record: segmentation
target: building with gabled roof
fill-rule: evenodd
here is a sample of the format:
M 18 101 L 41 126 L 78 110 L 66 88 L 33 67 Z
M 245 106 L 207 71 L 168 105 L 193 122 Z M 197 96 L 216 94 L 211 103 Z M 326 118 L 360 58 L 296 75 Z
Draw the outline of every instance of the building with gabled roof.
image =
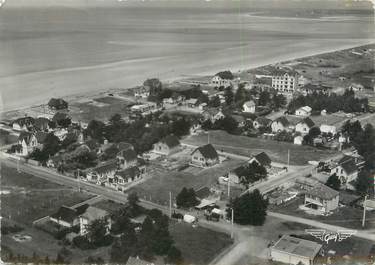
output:
M 108 179 L 106 184 L 109 186 L 114 188 L 120 191 L 123 191 L 124 187 L 128 184 L 138 180 L 142 178 L 142 174 L 140 170 L 137 166 L 133 166 L 123 170 L 117 171 L 114 176 L 113 178 Z
M 30 131 L 33 126 L 35 121 L 34 118 L 26 116 L 27 117 L 22 117 L 17 119 L 12 122 L 12 127 L 14 130 L 21 131 Z
M 295 131 L 302 134 L 303 135 L 305 135 L 309 133 L 310 129 L 314 127 L 315 125 L 315 123 L 308 117 L 305 118 L 299 122 L 297 124 L 295 127 Z
M 78 225 L 79 225 L 79 215 L 83 213 L 89 206 L 90 205 L 84 204 L 80 206 L 75 208 L 66 206 L 64 205 L 60 207 L 58 211 L 53 214 L 49 216 L 49 220 L 56 223 L 61 226 L 68 227 L 72 227 Z
M 270 158 L 265 152 L 260 152 L 262 153 L 259 153 L 249 160 L 249 164 L 253 163 L 254 162 L 258 163 L 258 164 L 263 166 L 264 167 L 271 167 L 272 160 Z
M 89 170 L 86 175 L 88 181 L 93 182 L 99 184 L 105 183 L 106 182 L 108 178 L 113 178 L 115 173 L 119 168 L 118 163 L 119 162 L 115 159 L 108 161 L 99 165 L 94 168 Z
M 285 116 L 280 116 L 282 117 L 279 117 L 273 121 L 272 120 L 271 127 L 273 133 L 278 133 L 284 131 L 292 131 L 292 127 L 289 121 Z
M 312 189 L 306 191 L 305 193 L 305 197 L 304 206 L 321 212 L 324 213 L 328 213 L 338 208 L 339 202 L 339 192 L 321 183 L 317 183 Z
M 196 166 L 203 167 L 207 167 L 212 166 L 219 163 L 219 157 L 217 152 L 215 148 L 210 144 L 205 144 L 207 145 L 201 146 L 199 147 L 194 150 L 191 155 L 191 164 Z
M 179 139 L 174 135 L 168 135 L 162 139 L 157 143 L 155 143 L 153 148 L 153 152 L 156 153 L 164 155 L 169 155 L 174 153 L 178 151 L 181 145 Z
M 269 119 L 264 117 L 258 117 L 254 120 L 253 125 L 253 126 L 255 129 L 266 128 L 270 127 L 270 126 L 272 122 L 273 121 Z
M 281 262 L 283 263 L 296 265 L 299 264 L 306 265 L 310 265 L 314 264 L 314 261 L 319 252 L 322 247 L 322 245 L 315 242 L 294 237 L 286 235 L 283 235 L 270 249 L 270 254 L 273 261 Z
M 355 159 L 350 159 L 346 160 L 342 161 L 344 162 L 339 163 L 334 167 L 331 170 L 331 174 L 336 174 L 340 180 L 342 184 L 347 184 L 357 179 L 358 175 L 358 170 L 359 172 L 357 165 L 354 160 Z
M 254 101 L 252 100 L 248 101 L 243 104 L 243 109 L 242 111 L 246 113 L 255 113 L 256 111 L 256 105 Z
M 278 91 L 281 92 L 291 93 L 297 90 L 298 86 L 298 73 L 295 71 L 287 68 L 283 69 L 277 68 L 279 69 L 274 69 L 273 73 L 272 74 L 272 88 L 273 88 Z
M 25 131 L 21 131 L 21 132 L 18 138 L 18 144 L 22 146 L 22 152 L 19 154 L 23 156 L 27 156 L 30 154 L 38 147 L 39 147 L 39 143 L 37 138 L 34 133 L 29 132 Z
M 295 111 L 295 115 L 298 116 L 306 117 L 311 116 L 312 110 L 312 108 L 308 106 L 304 106 L 299 108 Z

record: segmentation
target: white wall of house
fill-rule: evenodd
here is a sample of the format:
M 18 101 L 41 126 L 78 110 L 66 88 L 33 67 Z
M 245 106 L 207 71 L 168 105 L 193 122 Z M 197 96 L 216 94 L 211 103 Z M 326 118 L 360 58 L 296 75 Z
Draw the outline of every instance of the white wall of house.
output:
M 286 73 L 286 74 L 279 76 L 272 76 L 272 87 L 278 91 L 283 92 L 289 92 L 287 93 L 294 92 L 297 88 L 297 82 L 296 76 L 292 76 Z
M 283 252 L 273 248 L 271 248 L 271 256 L 272 260 L 281 262 L 287 264 L 291 264 L 296 265 L 300 262 L 301 262 L 306 265 L 311 265 L 313 264 L 309 257 L 307 257 L 297 256 L 289 253 Z
M 296 126 L 295 131 L 300 133 L 303 134 L 308 134 L 310 129 L 310 128 L 306 123 L 302 122 L 300 124 L 299 122 Z
M 313 204 L 317 206 L 317 210 L 324 212 L 329 212 L 334 210 L 338 208 L 339 200 L 339 196 L 337 196 L 334 198 L 330 200 L 326 200 L 318 197 L 312 197 L 311 195 L 307 194 L 305 196 L 305 205 L 308 204 Z

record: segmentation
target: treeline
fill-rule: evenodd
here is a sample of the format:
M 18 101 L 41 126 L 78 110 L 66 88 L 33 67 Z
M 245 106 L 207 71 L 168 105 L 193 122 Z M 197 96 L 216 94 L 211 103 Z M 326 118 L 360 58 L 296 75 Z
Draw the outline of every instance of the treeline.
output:
M 93 119 L 88 125 L 87 129 L 84 132 L 85 136 L 96 140 L 102 144 L 105 138 L 110 142 L 116 143 L 123 142 L 127 142 L 133 145 L 135 149 L 138 153 L 142 153 L 151 149 L 152 149 L 153 144 L 159 141 L 164 137 L 168 135 L 173 134 L 180 137 L 189 133 L 192 122 L 191 118 L 180 116 L 169 117 L 160 113 L 149 114 L 146 118 L 136 120 L 132 122 L 125 122 L 118 113 L 110 119 L 108 124 Z
M 287 108 L 289 113 L 293 113 L 299 108 L 304 106 L 308 106 L 312 108 L 313 112 L 318 113 L 323 110 L 325 110 L 329 113 L 333 113 L 339 111 L 343 111 L 347 113 L 364 112 L 368 111 L 368 99 L 366 98 L 360 99 L 355 97 L 353 90 L 346 90 L 343 95 L 339 95 L 332 93 L 329 95 L 323 93 L 319 93 L 315 92 L 311 94 L 305 96 L 301 95 L 293 99 L 289 104 Z
M 356 188 L 358 192 L 363 193 L 369 193 L 373 192 L 373 188 L 375 167 L 375 131 L 374 127 L 370 123 L 362 127 L 359 121 L 352 122 L 348 121 L 342 126 L 342 132 L 348 136 L 351 144 L 355 147 L 359 154 L 364 158 L 365 162 L 365 166 L 360 172 L 358 178 L 356 182 Z

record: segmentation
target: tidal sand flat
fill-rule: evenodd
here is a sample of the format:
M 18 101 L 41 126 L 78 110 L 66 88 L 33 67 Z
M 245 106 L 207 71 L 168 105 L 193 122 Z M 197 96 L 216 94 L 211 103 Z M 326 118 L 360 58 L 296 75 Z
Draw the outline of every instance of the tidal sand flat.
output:
M 0 17 L 0 97 L 3 110 L 15 109 L 44 102 L 51 97 L 79 94 L 113 88 L 127 88 L 142 83 L 147 77 L 157 77 L 165 80 L 178 78 L 188 75 L 196 75 L 211 74 L 224 69 L 238 70 L 360 45 L 373 42 L 375 38 L 374 19 L 368 16 L 360 16 L 348 19 L 291 19 L 280 17 L 261 17 L 249 16 L 246 10 L 239 12 L 220 10 L 216 12 L 201 10 L 195 13 L 192 9 L 174 8 L 168 11 L 164 8 L 146 7 L 138 7 L 90 9 L 50 8 L 33 8 L 27 11 L 14 8 L 2 13 Z

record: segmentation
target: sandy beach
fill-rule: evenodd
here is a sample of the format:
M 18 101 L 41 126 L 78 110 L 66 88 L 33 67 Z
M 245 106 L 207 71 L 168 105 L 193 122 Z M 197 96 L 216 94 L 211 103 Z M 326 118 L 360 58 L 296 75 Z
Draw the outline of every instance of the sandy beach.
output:
M 18 13 L 3 13 L 0 17 L 0 44 L 2 48 L 0 52 L 0 110 L 7 111 L 44 103 L 51 97 L 64 97 L 78 94 L 84 95 L 116 88 L 126 89 L 141 84 L 146 78 L 157 77 L 164 81 L 178 79 L 191 75 L 210 75 L 222 70 L 238 71 L 278 62 L 359 46 L 375 42 L 375 31 L 373 25 L 373 18 L 361 17 L 356 20 L 351 17 L 345 22 L 333 20 L 296 19 L 257 17 L 227 13 L 207 13 L 192 14 L 179 9 L 169 16 L 162 10 L 151 10 L 148 19 L 138 19 L 139 14 L 148 10 L 111 10 L 80 13 L 82 11 L 48 11 L 48 15 L 55 17 L 59 14 L 61 20 L 48 20 L 45 12 L 32 10 L 28 22 L 21 20 Z

